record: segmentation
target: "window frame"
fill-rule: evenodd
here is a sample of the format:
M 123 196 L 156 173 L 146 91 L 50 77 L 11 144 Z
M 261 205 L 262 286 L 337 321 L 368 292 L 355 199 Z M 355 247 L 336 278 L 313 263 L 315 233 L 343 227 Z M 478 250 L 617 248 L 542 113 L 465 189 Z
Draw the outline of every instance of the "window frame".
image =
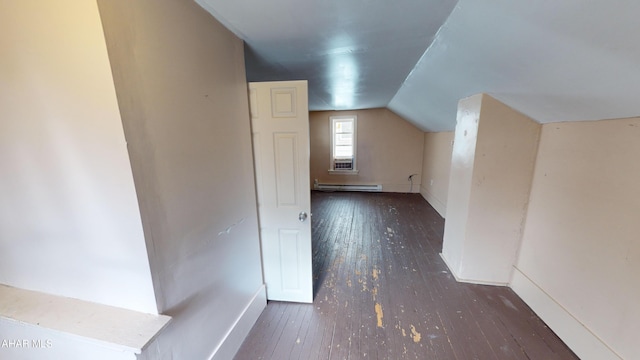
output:
M 342 115 L 338 116 L 330 116 L 329 120 L 330 130 L 329 128 L 330 138 L 330 147 L 329 172 L 330 174 L 353 175 L 357 175 L 359 171 L 357 169 L 357 115 Z M 344 121 L 346 120 L 351 120 L 353 124 L 353 150 L 352 163 L 353 161 L 352 169 L 347 170 L 343 169 L 335 169 L 335 149 L 336 123 L 340 121 Z

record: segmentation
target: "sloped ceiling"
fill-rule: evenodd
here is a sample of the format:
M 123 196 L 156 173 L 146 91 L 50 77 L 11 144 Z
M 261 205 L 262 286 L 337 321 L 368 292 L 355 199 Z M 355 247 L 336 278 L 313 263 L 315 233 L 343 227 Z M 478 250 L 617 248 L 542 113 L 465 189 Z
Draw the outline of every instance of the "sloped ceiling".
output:
M 575 0 L 551 1 L 474 0 L 405 0 L 398 1 L 364 0 L 299 2 L 292 0 L 259 1 L 255 0 L 197 0 L 201 5 L 246 42 L 247 76 L 249 81 L 308 79 L 310 110 L 351 109 L 387 107 L 426 131 L 446 131 L 455 128 L 457 103 L 460 99 L 481 92 L 487 93 L 540 122 L 610 119 L 640 115 L 640 0 L 593 1 Z

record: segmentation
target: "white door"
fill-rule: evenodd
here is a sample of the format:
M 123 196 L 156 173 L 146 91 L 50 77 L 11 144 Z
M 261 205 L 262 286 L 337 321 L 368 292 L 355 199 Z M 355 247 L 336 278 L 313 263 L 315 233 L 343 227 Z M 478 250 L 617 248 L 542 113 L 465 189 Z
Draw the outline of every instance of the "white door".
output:
M 285 82 L 255 82 L 249 84 L 249 93 L 251 113 L 260 227 L 263 267 L 268 299 L 273 300 L 311 303 L 313 299 L 312 256 L 310 219 L 309 140 L 307 81 L 287 81 Z

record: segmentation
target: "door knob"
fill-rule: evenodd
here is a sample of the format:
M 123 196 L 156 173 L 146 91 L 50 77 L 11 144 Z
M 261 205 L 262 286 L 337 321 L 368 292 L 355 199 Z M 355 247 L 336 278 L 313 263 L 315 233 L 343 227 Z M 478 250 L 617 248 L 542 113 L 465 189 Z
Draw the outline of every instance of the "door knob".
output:
M 299 213 L 299 220 L 300 222 L 304 222 L 307 218 L 308 216 L 306 212 L 303 211 Z

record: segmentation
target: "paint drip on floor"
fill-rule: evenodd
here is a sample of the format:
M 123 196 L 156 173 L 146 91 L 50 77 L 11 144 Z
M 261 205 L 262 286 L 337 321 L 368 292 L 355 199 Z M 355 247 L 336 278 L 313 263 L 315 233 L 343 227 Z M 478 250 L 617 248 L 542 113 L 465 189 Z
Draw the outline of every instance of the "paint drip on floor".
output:
M 411 332 L 411 336 L 412 338 L 415 343 L 419 343 L 421 340 L 421 334 L 418 332 L 417 331 L 414 325 L 410 325 Z
M 377 318 L 377 327 L 382 328 L 383 326 L 383 321 L 382 323 L 383 315 L 382 306 L 378 303 L 376 303 L 375 306 L 375 310 Z
M 394 232 L 393 229 L 389 228 L 388 226 L 387 229 L 387 233 L 389 238 L 393 237 L 394 236 Z

